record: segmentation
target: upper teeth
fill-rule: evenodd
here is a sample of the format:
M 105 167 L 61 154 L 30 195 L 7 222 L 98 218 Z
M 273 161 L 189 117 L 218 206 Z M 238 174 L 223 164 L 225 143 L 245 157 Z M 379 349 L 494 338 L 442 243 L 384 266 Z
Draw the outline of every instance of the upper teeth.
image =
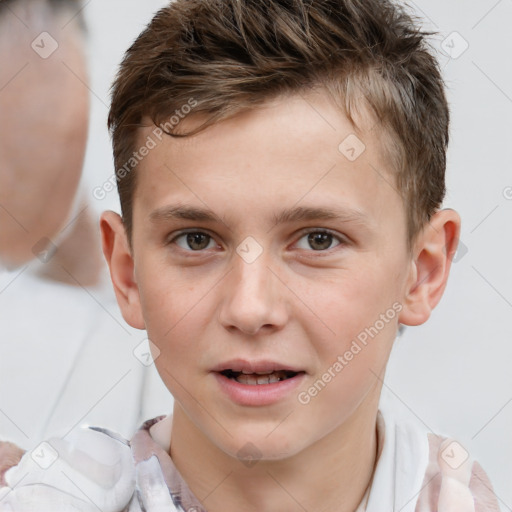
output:
M 252 374 L 263 375 L 269 375 L 273 373 L 273 372 L 266 371 L 262 372 L 255 372 L 242 370 L 241 373 L 248 375 L 254 375 Z
M 248 374 L 243 372 L 238 375 L 235 378 L 238 382 L 249 385 L 255 385 L 268 384 L 278 382 L 283 379 L 279 375 L 275 373 L 267 374 L 253 374 L 255 373 Z

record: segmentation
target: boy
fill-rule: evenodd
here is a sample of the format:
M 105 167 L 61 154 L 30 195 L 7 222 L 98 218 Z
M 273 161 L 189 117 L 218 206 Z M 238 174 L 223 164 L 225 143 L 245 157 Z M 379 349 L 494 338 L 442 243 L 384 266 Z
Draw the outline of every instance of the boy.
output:
M 101 221 L 104 251 L 122 314 L 131 326 L 148 331 L 157 370 L 175 399 L 173 415 L 147 421 L 129 443 L 102 429 L 85 431 L 74 447 L 55 439 L 51 444 L 60 457 L 49 469 L 35 471 L 29 456 L 7 474 L 3 502 L 18 510 L 30 510 L 28 503 L 81 510 L 292 511 L 499 511 L 488 477 L 457 442 L 397 424 L 378 407 L 387 362 L 399 325 L 422 325 L 443 294 L 460 231 L 460 217 L 452 210 L 442 210 L 449 115 L 437 62 L 426 50 L 424 37 L 405 10 L 386 1 L 178 0 L 159 13 L 128 51 L 114 86 L 110 120 L 123 217 L 107 211 Z M 51 487 L 54 503 L 38 501 L 37 491 Z

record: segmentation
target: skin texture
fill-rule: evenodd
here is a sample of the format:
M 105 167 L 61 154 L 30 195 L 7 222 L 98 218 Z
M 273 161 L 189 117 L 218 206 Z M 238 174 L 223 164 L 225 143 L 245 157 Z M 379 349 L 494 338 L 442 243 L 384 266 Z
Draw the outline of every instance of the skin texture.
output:
M 0 110 L 3 114 L 0 129 L 0 261 L 10 269 L 20 266 L 35 258 L 42 239 L 54 239 L 69 221 L 68 217 L 75 197 L 81 174 L 87 139 L 89 100 L 83 38 L 76 22 L 67 23 L 74 13 L 64 11 L 57 15 L 43 2 L 21 1 L 12 7 L 16 14 L 7 11 L 0 21 L 0 53 L 3 57 L 0 69 Z M 92 218 L 83 217 L 63 232 L 68 245 L 63 244 L 59 255 L 69 271 L 85 285 L 95 280 L 99 260 L 92 228 Z M 42 31 L 49 32 L 59 45 L 58 49 L 46 59 L 41 58 L 30 45 Z M 81 250 L 82 261 L 76 256 L 77 239 L 89 241 L 89 248 L 85 253 Z M 51 278 L 53 272 L 51 268 L 44 269 Z
M 393 185 L 392 171 L 386 168 L 371 118 L 360 120 L 364 130 L 358 134 L 367 149 L 352 163 L 337 147 L 355 129 L 321 90 L 306 95 L 281 98 L 214 126 L 189 139 L 165 139 L 139 164 L 134 206 L 132 251 L 128 243 L 120 217 L 111 211 L 102 215 L 103 247 L 123 316 L 132 327 L 145 328 L 156 349 L 156 367 L 175 400 L 170 452 L 175 464 L 196 495 L 211 512 L 229 511 L 334 510 L 346 512 L 355 510 L 369 484 L 376 459 L 375 422 L 384 371 L 399 324 L 416 325 L 425 322 L 443 294 L 460 227 L 460 217 L 452 210 L 439 211 L 416 240 L 412 254 L 407 251 L 405 208 Z M 250 361 L 269 360 L 303 369 L 305 376 L 299 388 L 269 406 L 238 406 L 221 391 L 211 368 L 215 366 L 236 357 Z M 401 310 L 307 405 L 299 402 L 298 393 L 307 391 L 350 347 L 353 340 L 397 303 Z M 296 206 L 349 209 L 363 214 L 364 222 L 355 218 L 298 220 L 275 223 L 272 215 Z M 208 208 L 217 216 L 213 221 L 173 219 L 161 215 L 154 219 L 154 212 L 171 204 Z M 304 231 L 327 230 L 334 235 L 327 249 L 313 250 Z M 263 251 L 250 265 L 235 250 L 250 235 Z M 183 229 L 209 234 L 206 247 L 194 251 L 180 235 Z M 248 467 L 239 460 L 239 453 L 249 446 L 257 447 L 257 463 Z M 191 117 L 182 122 L 186 130 L 202 120 Z M 140 131 L 141 142 L 151 133 L 152 126 Z

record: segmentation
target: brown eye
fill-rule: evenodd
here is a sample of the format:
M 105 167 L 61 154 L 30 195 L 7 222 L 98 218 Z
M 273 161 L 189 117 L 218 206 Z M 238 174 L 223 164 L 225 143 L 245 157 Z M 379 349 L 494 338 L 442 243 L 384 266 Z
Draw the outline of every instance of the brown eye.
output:
M 202 233 L 189 233 L 187 236 L 187 243 L 190 248 L 196 250 L 201 250 L 207 247 L 209 243 L 210 239 L 209 235 Z
M 333 240 L 333 236 L 329 233 L 321 232 L 316 232 L 308 234 L 308 242 L 311 248 L 315 250 L 323 250 L 328 249 L 331 245 Z
M 324 230 L 316 230 L 304 234 L 298 241 L 296 246 L 300 249 L 311 251 L 325 251 L 333 248 L 343 243 L 343 239 L 339 236 Z
M 173 241 L 180 247 L 185 250 L 192 251 L 200 251 L 204 249 L 208 248 L 213 241 L 211 236 L 205 233 L 201 232 L 190 232 L 186 233 L 183 233 L 175 238 Z

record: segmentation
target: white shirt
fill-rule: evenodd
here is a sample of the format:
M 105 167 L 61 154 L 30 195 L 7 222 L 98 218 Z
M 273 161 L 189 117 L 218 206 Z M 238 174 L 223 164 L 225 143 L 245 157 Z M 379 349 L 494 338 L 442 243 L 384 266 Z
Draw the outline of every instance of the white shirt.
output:
M 128 442 L 117 434 L 109 431 L 88 429 L 73 432 L 68 442 L 58 439 L 50 440 L 48 446 L 38 452 L 25 454 L 18 466 L 7 471 L 5 477 L 8 487 L 0 488 L 0 512 L 68 512 L 71 508 L 83 512 L 92 512 L 100 509 L 106 512 L 207 512 L 180 475 L 169 454 L 172 416 L 161 416 L 146 422 Z M 449 465 L 447 456 L 457 458 L 457 448 L 450 448 L 455 441 L 425 433 L 410 423 L 396 423 L 391 413 L 378 410 L 377 429 L 379 452 L 374 474 L 368 491 L 355 512 L 499 512 L 498 502 L 486 475 L 477 463 L 468 456 L 461 464 Z M 45 459 L 50 463 L 49 467 L 41 467 Z

